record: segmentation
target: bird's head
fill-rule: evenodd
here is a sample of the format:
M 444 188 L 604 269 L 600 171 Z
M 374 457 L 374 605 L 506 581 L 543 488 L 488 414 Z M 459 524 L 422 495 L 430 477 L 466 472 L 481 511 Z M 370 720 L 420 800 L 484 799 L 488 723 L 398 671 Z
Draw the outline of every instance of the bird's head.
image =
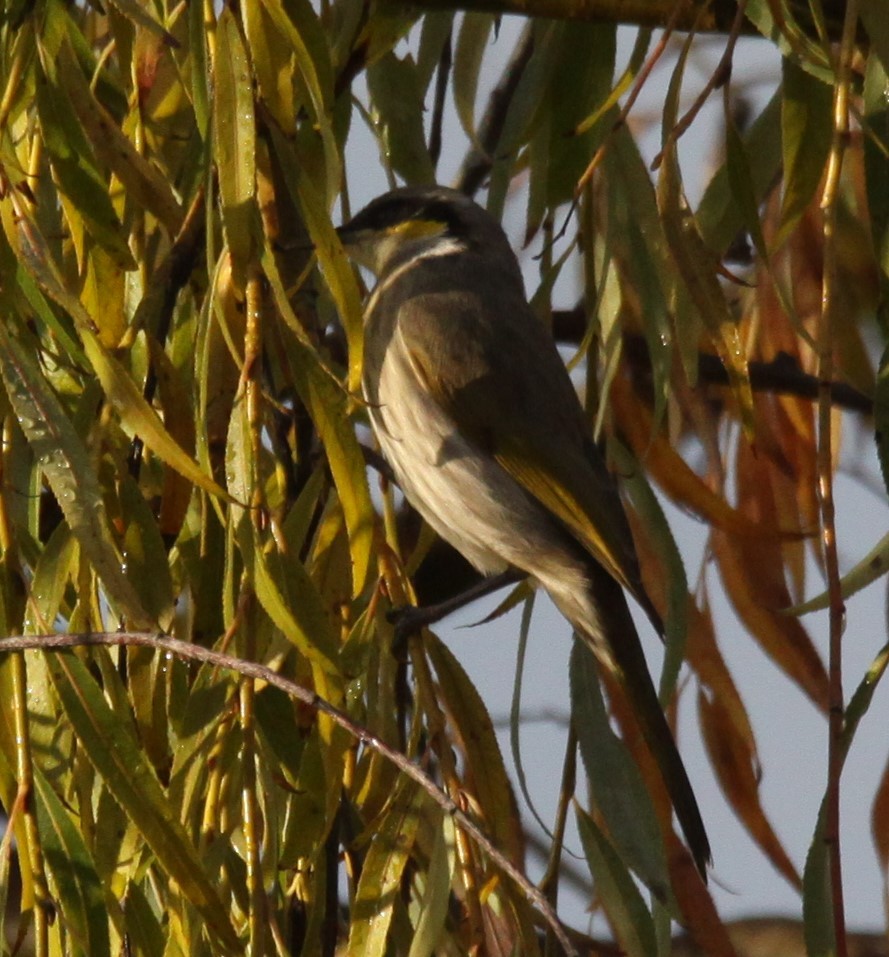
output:
M 375 199 L 337 231 L 349 256 L 379 277 L 396 266 L 419 257 L 455 254 L 475 248 L 512 255 L 508 242 L 499 224 L 488 212 L 462 193 L 443 187 L 407 187 L 393 190 Z

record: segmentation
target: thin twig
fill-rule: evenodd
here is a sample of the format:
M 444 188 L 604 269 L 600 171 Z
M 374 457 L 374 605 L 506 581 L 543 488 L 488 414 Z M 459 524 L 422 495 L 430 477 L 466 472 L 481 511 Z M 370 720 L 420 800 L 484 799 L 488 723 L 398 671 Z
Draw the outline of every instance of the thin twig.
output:
M 804 371 L 795 357 L 785 352 L 780 352 L 770 361 L 749 360 L 748 369 L 752 391 L 794 396 L 815 401 L 818 397 L 821 384 L 818 377 Z M 873 415 L 873 399 L 849 383 L 833 380 L 828 384 L 831 406 L 869 416 Z M 582 306 L 572 310 L 555 310 L 552 315 L 554 336 L 558 342 L 577 344 L 582 340 L 586 330 L 586 315 Z M 699 351 L 697 385 L 729 386 L 728 374 L 721 359 L 713 353 Z M 641 374 L 645 374 L 651 362 L 646 341 L 643 335 L 623 334 L 623 350 L 628 359 Z
M 579 179 L 575 187 L 575 203 L 589 183 L 598 166 L 600 165 L 614 133 L 624 125 L 638 97 L 656 65 L 666 50 L 673 33 L 682 5 L 677 3 L 664 31 L 654 49 L 645 62 L 636 79 L 624 105 L 606 137 L 596 151 L 586 169 Z
M 840 835 L 840 781 L 843 763 L 844 701 L 842 681 L 842 637 L 845 615 L 837 553 L 833 480 L 832 408 L 830 390 L 833 373 L 833 334 L 838 308 L 838 243 L 837 232 L 839 184 L 849 132 L 849 97 L 857 18 L 857 0 L 847 0 L 842 40 L 837 59 L 833 111 L 833 134 L 821 202 L 823 214 L 823 259 L 822 304 L 817 335 L 819 394 L 817 468 L 823 545 L 829 596 L 829 729 L 825 835 L 828 857 L 836 957 L 847 957 L 848 949 L 846 935 Z
M 0 640 L 0 652 L 18 652 L 36 649 L 51 651 L 84 646 L 128 646 L 149 647 L 188 660 L 198 661 L 268 683 L 309 707 L 325 715 L 352 736 L 390 762 L 425 791 L 430 797 L 519 888 L 551 928 L 569 957 L 581 957 L 546 897 L 493 843 L 480 826 L 418 767 L 372 732 L 354 721 L 345 713 L 312 691 L 284 677 L 263 665 L 228 655 L 161 634 L 144 632 L 121 631 L 80 634 L 54 634 L 14 636 Z
M 449 32 L 442 49 L 436 72 L 435 87 L 428 148 L 433 167 L 437 169 L 442 147 L 442 132 L 445 107 L 447 100 L 448 85 L 452 68 L 452 32 Z
M 534 50 L 534 31 L 530 22 L 525 28 L 510 59 L 505 67 L 500 80 L 489 96 L 487 108 L 478 129 L 477 140 L 481 148 L 473 147 L 464 160 L 454 184 L 455 188 L 471 196 L 477 192 L 492 166 L 492 157 L 496 155 L 507 117 L 519 84 Z
M 692 105 L 668 133 L 667 141 L 652 162 L 650 168 L 655 171 L 660 167 L 665 149 L 683 136 L 714 90 L 728 83 L 731 75 L 733 51 L 745 21 L 747 0 L 740 0 L 724 51 L 715 69 Z
M 569 808 L 574 797 L 576 785 L 577 738 L 573 723 L 569 725 L 560 791 L 549 856 L 545 873 L 538 885 L 555 909 L 558 903 L 559 877 L 562 864 L 562 855 Z M 546 953 L 549 957 L 552 950 L 549 939 L 546 944 Z

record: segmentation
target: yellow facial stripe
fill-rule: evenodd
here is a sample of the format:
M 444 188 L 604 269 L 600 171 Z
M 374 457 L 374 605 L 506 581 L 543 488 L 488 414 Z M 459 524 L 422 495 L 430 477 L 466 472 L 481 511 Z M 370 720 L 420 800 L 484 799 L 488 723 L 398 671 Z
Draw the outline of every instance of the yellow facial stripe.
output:
M 447 227 L 444 222 L 433 220 L 410 219 L 395 224 L 388 229 L 390 234 L 397 235 L 404 239 L 421 238 L 443 233 Z

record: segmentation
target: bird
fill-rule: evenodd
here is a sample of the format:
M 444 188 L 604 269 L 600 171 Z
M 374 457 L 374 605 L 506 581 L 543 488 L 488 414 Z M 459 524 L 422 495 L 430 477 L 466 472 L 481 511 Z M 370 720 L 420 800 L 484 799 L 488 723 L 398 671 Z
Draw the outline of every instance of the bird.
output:
M 513 569 L 544 589 L 601 666 L 615 677 L 629 701 L 646 742 L 657 763 L 688 846 L 704 880 L 712 853 L 694 792 L 654 686 L 625 593 L 634 597 L 663 636 L 661 619 L 645 591 L 628 521 L 617 484 L 592 436 L 588 420 L 549 329 L 530 307 L 517 258 L 498 219 L 468 196 L 443 186 L 395 188 L 376 198 L 337 230 L 347 256 L 376 276 L 364 308 L 363 392 L 373 432 L 405 498 L 436 532 L 486 577 Z

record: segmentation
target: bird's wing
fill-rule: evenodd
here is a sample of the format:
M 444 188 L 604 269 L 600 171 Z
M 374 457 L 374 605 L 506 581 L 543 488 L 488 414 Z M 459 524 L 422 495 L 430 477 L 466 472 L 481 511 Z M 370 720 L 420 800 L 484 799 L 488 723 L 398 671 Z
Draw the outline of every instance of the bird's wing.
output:
M 651 605 L 642 588 L 634 546 L 624 510 L 615 485 L 600 454 L 585 437 L 586 426 L 574 388 L 550 336 L 522 298 L 505 311 L 512 321 L 507 329 L 478 323 L 480 304 L 467 299 L 466 294 L 419 296 L 403 305 L 398 325 L 412 364 L 433 398 L 451 417 L 463 436 L 494 456 L 502 467 L 565 526 L 575 539 L 649 610 Z
M 534 435 L 529 438 L 508 435 L 502 436 L 495 451 L 495 457 L 502 467 L 555 516 L 602 566 L 622 585 L 638 597 L 642 594 L 634 548 L 623 508 L 604 463 L 599 460 L 594 462 L 580 450 L 565 448 L 544 436 Z

